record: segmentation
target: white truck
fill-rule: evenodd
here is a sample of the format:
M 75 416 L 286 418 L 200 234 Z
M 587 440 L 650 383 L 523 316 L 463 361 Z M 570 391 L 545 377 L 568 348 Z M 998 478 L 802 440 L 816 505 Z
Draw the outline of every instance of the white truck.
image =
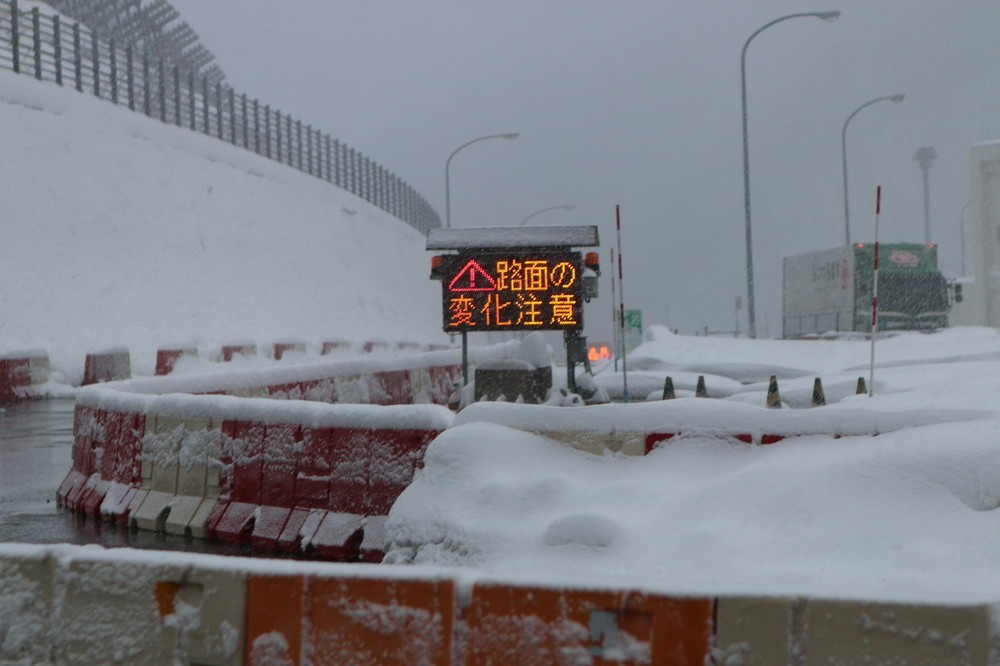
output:
M 835 332 L 870 332 L 875 243 L 856 243 L 851 245 L 785 258 L 783 262 L 783 338 L 793 338 Z M 937 267 L 937 244 L 894 243 L 879 245 L 879 330 L 930 330 L 947 327 L 949 303 L 948 283 Z

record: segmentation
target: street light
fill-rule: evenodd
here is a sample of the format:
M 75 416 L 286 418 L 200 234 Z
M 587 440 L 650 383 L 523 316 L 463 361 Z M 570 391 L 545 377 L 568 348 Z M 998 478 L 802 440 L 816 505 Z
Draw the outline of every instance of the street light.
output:
M 971 198 L 966 201 L 961 210 L 960 215 L 960 233 L 961 257 L 962 277 L 968 275 L 966 271 L 966 254 L 965 231 L 965 214 L 969 206 L 972 202 Z
M 484 136 L 473 139 L 463 144 L 453 151 L 446 161 L 446 228 L 451 228 L 450 207 L 450 162 L 455 155 L 463 149 L 474 143 L 490 139 L 500 138 L 510 140 L 514 140 L 519 137 L 519 133 L 504 133 Z
M 843 176 L 844 209 L 845 225 L 845 245 L 850 245 L 849 216 L 848 189 L 848 180 L 846 148 L 846 133 L 849 122 L 863 109 L 873 104 L 884 101 L 891 101 L 897 103 L 902 102 L 906 95 L 901 94 L 894 94 L 896 95 L 884 96 L 873 99 L 863 104 L 850 114 L 845 121 L 842 130 L 842 154 Z
M 931 241 L 930 226 L 929 180 L 929 170 L 931 162 L 938 158 L 938 155 L 933 147 L 926 146 L 917 149 L 914 155 L 914 160 L 918 162 L 923 174 L 924 211 L 925 233 L 925 242 L 929 244 Z
M 545 212 L 555 210 L 565 210 L 570 211 L 575 209 L 575 205 L 558 205 L 541 209 L 529 215 L 520 222 L 518 226 L 523 226 L 527 221 L 536 216 Z
M 841 15 L 839 10 L 832 11 L 797 13 L 786 15 L 771 21 L 755 31 L 746 41 L 743 47 L 741 57 L 741 76 L 744 176 L 746 243 L 747 282 L 748 297 L 747 301 L 748 321 L 748 333 L 750 338 L 756 338 L 755 307 L 753 278 L 750 192 L 747 119 L 746 66 L 746 55 L 748 46 L 755 37 L 766 29 L 780 22 L 790 19 L 802 17 L 815 17 L 827 21 L 834 21 Z

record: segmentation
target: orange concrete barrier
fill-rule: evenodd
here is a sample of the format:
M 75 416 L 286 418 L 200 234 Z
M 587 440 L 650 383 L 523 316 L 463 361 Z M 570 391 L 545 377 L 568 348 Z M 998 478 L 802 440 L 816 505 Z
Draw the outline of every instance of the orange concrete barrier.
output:
M 245 652 L 248 664 L 258 666 L 280 663 L 321 665 L 369 664 L 409 666 L 419 664 L 447 666 L 452 663 L 455 636 L 456 600 L 455 582 L 449 579 L 404 579 L 385 576 L 282 576 L 250 575 L 247 590 L 248 605 Z
M 710 598 L 679 598 L 635 591 L 608 589 L 576 589 L 560 587 L 520 586 L 501 583 L 477 583 L 473 588 L 469 610 L 466 655 L 466 665 L 517 664 L 521 666 L 544 666 L 561 663 L 590 663 L 604 666 L 631 664 L 655 664 L 663 666 L 702 666 L 710 661 L 714 601 Z

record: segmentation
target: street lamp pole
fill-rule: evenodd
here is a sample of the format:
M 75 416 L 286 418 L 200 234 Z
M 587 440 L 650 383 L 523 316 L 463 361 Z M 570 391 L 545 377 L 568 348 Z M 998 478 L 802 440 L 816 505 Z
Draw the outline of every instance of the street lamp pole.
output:
M 745 209 L 747 283 L 748 297 L 747 301 L 748 321 L 748 333 L 750 338 L 756 338 L 755 308 L 752 251 L 751 215 L 748 140 L 746 66 L 746 54 L 751 41 L 759 34 L 768 28 L 782 21 L 802 17 L 814 17 L 829 21 L 835 20 L 841 15 L 839 10 L 819 12 L 794 13 L 775 19 L 756 30 L 746 41 L 743 47 L 741 57 L 741 86 L 742 108 Z
M 914 160 L 918 162 L 923 174 L 924 213 L 925 233 L 925 242 L 929 244 L 931 240 L 930 215 L 929 190 L 929 170 L 931 162 L 939 157 L 933 147 L 926 146 L 917 149 L 914 156 Z
M 542 213 L 554 210 L 565 210 L 570 211 L 575 209 L 575 205 L 558 205 L 541 209 L 529 215 L 520 222 L 518 226 L 523 226 L 529 220 Z
M 903 101 L 906 95 L 900 94 L 884 96 L 873 99 L 863 104 L 850 114 L 845 121 L 842 130 L 842 156 L 843 178 L 844 209 L 845 227 L 845 244 L 850 245 L 849 207 L 848 190 L 847 153 L 846 135 L 848 124 L 860 111 L 869 106 L 882 101 L 891 101 L 897 103 Z
M 965 231 L 965 214 L 969 206 L 972 202 L 971 198 L 965 202 L 960 212 L 960 233 L 961 255 L 961 261 L 962 275 L 963 277 L 967 275 L 966 268 L 966 254 Z
M 450 164 L 455 155 L 463 149 L 474 143 L 490 139 L 501 138 L 509 140 L 514 140 L 518 138 L 519 133 L 506 133 L 502 134 L 496 134 L 478 137 L 467 142 L 458 147 L 451 153 L 446 162 L 446 228 L 451 228 L 450 204 Z

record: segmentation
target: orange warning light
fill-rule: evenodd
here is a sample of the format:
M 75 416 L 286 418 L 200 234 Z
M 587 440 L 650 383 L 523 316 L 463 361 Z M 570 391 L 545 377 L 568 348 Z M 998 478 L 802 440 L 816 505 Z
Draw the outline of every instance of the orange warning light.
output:
M 591 362 L 595 362 L 603 360 L 610 360 L 610 350 L 608 345 L 601 344 L 603 345 L 592 345 L 588 347 L 588 358 Z

